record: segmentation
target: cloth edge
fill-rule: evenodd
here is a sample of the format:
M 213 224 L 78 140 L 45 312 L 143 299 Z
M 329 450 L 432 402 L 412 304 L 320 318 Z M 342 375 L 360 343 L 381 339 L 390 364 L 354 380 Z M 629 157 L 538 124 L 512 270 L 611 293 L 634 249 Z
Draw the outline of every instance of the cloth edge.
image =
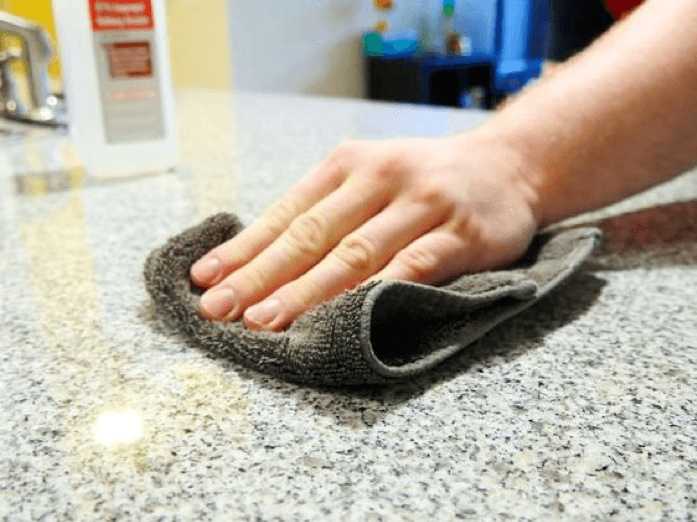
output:
M 601 240 L 602 234 L 599 229 L 590 227 L 582 227 L 563 232 L 578 235 L 578 244 L 568 255 L 569 262 L 552 280 L 540 288 L 534 281 L 530 281 L 536 293 L 528 299 L 523 298 L 518 306 L 513 306 L 491 322 L 476 330 L 469 338 L 467 342 L 450 345 L 439 350 L 425 362 L 419 361 L 400 366 L 391 366 L 384 363 L 379 359 L 372 345 L 372 311 L 378 297 L 392 286 L 416 285 L 413 283 L 394 281 L 386 281 L 378 285 L 367 294 L 362 307 L 361 322 L 359 334 L 363 356 L 369 367 L 380 376 L 391 379 L 403 378 L 422 373 L 438 365 L 490 331 L 498 325 L 523 311 L 537 302 L 549 293 L 571 275 L 585 262 Z M 521 291 L 517 296 L 515 292 L 500 292 L 503 297 L 516 297 L 520 298 L 524 296 L 524 286 L 520 285 Z

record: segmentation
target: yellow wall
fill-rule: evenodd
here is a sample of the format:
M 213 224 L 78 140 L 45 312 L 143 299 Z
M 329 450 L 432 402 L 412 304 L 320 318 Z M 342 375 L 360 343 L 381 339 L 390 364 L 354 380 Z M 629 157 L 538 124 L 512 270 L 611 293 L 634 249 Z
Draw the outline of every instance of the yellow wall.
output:
M 172 74 L 176 85 L 223 88 L 230 88 L 232 84 L 232 66 L 228 33 L 228 21 L 227 0 L 167 0 Z
M 231 61 L 228 34 L 228 18 L 226 0 L 166 0 L 168 21 L 172 73 L 175 85 L 220 88 L 228 88 L 232 85 L 231 72 Z M 35 21 L 47 29 L 56 47 L 56 34 L 52 17 L 51 0 L 0 0 L 0 9 L 25 18 Z M 20 45 L 17 40 L 3 34 L 0 44 L 3 48 Z M 50 66 L 51 75 L 57 82 L 60 77 L 60 64 L 57 58 Z M 26 71 L 22 63 L 15 66 L 16 72 Z

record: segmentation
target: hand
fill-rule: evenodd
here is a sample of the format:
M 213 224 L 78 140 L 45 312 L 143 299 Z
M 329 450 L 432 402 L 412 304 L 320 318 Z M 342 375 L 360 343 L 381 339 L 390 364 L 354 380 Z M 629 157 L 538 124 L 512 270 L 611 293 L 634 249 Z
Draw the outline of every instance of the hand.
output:
M 294 186 L 258 220 L 234 238 L 210 251 L 191 268 L 193 282 L 207 290 L 200 300 L 200 313 L 207 319 L 232 321 L 242 317 L 247 328 L 279 331 L 304 312 L 346 290 L 368 281 L 394 279 L 436 284 L 463 273 L 497 268 L 514 261 L 525 252 L 537 228 L 534 210 L 536 195 L 528 179 L 534 179 L 530 163 L 511 147 L 471 133 L 459 137 L 372 142 L 347 142 L 332 153 L 316 170 Z

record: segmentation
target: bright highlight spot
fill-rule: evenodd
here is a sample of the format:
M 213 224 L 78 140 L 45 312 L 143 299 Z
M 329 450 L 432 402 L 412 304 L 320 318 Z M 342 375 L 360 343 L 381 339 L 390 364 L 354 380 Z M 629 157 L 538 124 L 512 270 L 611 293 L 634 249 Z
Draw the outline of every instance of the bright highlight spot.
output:
M 121 444 L 130 444 L 135 442 L 142 437 L 142 422 L 140 416 L 131 410 L 123 410 L 125 411 L 108 412 L 101 414 L 97 420 L 94 427 L 94 434 L 96 439 L 101 443 L 105 445 L 110 446 Z

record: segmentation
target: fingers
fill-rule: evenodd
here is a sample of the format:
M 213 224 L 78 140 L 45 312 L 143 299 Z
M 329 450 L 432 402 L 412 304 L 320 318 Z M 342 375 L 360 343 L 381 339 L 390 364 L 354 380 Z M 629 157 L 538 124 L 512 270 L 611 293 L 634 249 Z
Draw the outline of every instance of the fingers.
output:
M 360 283 L 385 266 L 393 256 L 417 237 L 427 232 L 442 222 L 447 216 L 446 206 L 435 207 L 422 201 L 399 201 L 390 205 L 368 222 L 346 237 L 320 262 L 300 277 L 280 288 L 262 302 L 248 309 L 244 315 L 245 324 L 252 329 L 280 330 L 302 313 Z
M 214 248 L 192 266 L 191 271 L 192 281 L 202 288 L 208 288 L 218 283 L 229 273 L 235 270 L 252 259 L 278 237 L 280 230 L 284 229 L 303 209 L 308 203 L 288 195 L 274 204 L 267 212 L 265 216 L 243 230 L 232 239 Z
M 477 253 L 472 251 L 473 242 L 464 237 L 456 235 L 446 227 L 441 227 L 419 238 L 397 253 L 384 268 L 370 278 L 367 282 L 382 280 L 401 280 L 429 284 L 437 284 L 463 272 L 476 261 Z
M 390 198 L 391 187 L 387 185 L 381 189 L 365 177 L 359 177 L 348 181 L 313 207 L 290 222 L 285 231 L 265 249 L 250 261 L 239 268 L 202 296 L 200 303 L 200 311 L 205 318 L 220 320 L 236 320 L 248 306 L 263 299 L 282 285 L 300 276 L 317 263 L 344 237 L 381 210 Z
M 501 145 L 474 139 L 463 154 L 459 140 L 399 141 L 384 144 L 360 143 L 341 147 L 312 174 L 292 188 L 265 216 L 230 241 L 212 250 L 191 269 L 194 282 L 207 289 L 200 300 L 200 315 L 213 320 L 235 320 L 244 314 L 244 324 L 253 329 L 279 330 L 317 304 L 361 283 L 385 279 L 413 281 L 425 284 L 439 284 L 461 273 L 495 268 L 521 254 L 534 233 L 536 223 L 529 204 L 520 195 L 518 177 L 505 170 L 507 162 L 500 159 Z
M 351 156 L 340 149 L 331 155 L 313 172 L 295 185 L 260 218 L 234 238 L 210 251 L 192 266 L 191 275 L 193 282 L 203 288 L 209 288 L 218 283 L 231 273 L 250 261 L 267 247 L 285 231 L 293 220 L 338 188 L 345 180 L 348 174 L 348 162 Z

